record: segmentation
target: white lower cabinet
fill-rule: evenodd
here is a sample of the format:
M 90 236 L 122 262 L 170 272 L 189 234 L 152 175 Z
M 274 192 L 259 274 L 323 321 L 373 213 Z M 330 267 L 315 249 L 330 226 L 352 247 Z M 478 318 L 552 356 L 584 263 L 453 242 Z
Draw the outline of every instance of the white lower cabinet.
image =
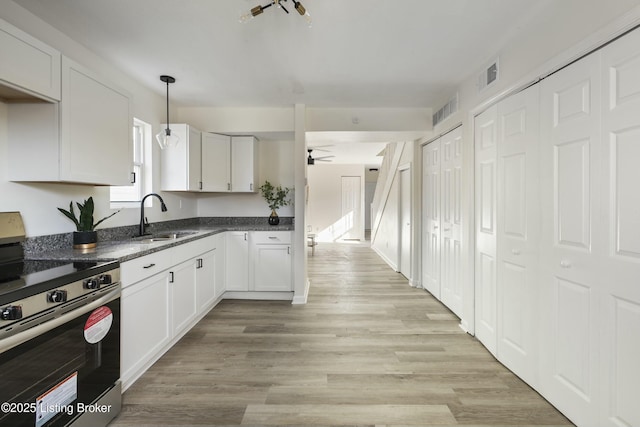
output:
M 292 291 L 292 275 L 291 271 L 292 265 L 291 236 L 290 232 L 259 232 L 253 232 L 252 258 L 253 257 L 252 267 L 253 291 L 283 291 L 288 292 Z
M 239 232 L 234 231 L 226 233 L 226 291 L 249 291 L 249 232 Z
M 195 319 L 197 313 L 196 306 L 196 264 L 197 260 L 190 260 L 172 268 L 169 273 L 170 279 L 169 278 L 171 293 L 172 321 L 172 332 L 173 336 L 177 336 L 186 329 L 189 324 Z
M 165 271 L 126 287 L 122 290 L 121 305 L 121 376 L 125 390 L 129 386 L 162 355 L 164 347 L 170 342 L 172 337 L 170 325 L 170 291 L 169 274 Z

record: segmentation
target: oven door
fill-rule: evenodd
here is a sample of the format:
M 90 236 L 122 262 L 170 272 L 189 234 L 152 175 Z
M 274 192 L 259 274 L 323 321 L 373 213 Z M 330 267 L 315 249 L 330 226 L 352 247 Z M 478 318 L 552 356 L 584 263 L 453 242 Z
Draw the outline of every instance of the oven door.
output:
M 79 306 L 71 304 L 62 308 L 53 318 L 0 341 L 0 376 L 2 384 L 0 388 L 0 426 L 50 427 L 66 425 L 85 413 L 103 410 L 110 411 L 119 411 L 119 405 L 115 408 L 95 408 L 90 405 L 118 382 L 120 371 L 120 288 L 114 289 L 94 296 L 93 300 L 86 300 Z M 118 414 L 112 413 L 109 420 Z

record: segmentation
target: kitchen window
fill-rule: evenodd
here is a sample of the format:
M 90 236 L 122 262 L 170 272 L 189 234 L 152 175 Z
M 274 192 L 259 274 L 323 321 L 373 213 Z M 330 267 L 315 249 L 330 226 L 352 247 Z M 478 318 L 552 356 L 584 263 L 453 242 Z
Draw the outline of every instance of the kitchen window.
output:
M 133 135 L 133 170 L 135 178 L 135 182 L 131 185 L 127 186 L 111 186 L 110 193 L 111 208 L 138 207 L 143 195 L 151 191 L 151 133 L 151 125 L 134 118 Z

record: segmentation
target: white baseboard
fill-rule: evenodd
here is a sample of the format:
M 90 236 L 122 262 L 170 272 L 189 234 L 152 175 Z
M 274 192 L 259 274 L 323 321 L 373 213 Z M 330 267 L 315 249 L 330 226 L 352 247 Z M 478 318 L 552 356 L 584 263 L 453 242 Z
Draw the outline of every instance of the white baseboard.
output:
M 267 292 L 245 291 L 226 291 L 222 299 L 235 299 L 258 300 L 289 300 L 289 301 L 293 299 L 293 292 Z
M 394 263 L 388 258 L 380 251 L 376 248 L 372 246 L 371 247 L 377 255 L 385 261 L 395 272 L 399 272 L 397 264 Z
M 292 304 L 305 304 L 307 303 L 308 295 L 310 287 L 310 281 L 307 277 L 304 291 L 302 295 L 296 295 L 295 292 L 292 300 Z

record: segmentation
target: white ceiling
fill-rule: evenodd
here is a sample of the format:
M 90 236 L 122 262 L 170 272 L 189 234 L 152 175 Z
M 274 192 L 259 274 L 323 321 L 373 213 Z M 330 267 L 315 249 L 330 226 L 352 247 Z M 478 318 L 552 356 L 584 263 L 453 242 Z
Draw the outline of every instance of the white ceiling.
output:
M 299 102 L 310 107 L 363 108 L 372 107 L 438 108 L 454 93 L 459 84 L 492 59 L 508 39 L 536 9 L 551 2 L 544 0 L 302 0 L 313 20 L 311 29 L 288 0 L 290 15 L 273 7 L 245 24 L 239 23 L 239 16 L 258 4 L 267 5 L 270 0 L 15 0 L 20 5 L 127 73 L 151 90 L 163 95 L 167 87 L 158 79 L 161 74 L 173 75 L 177 81 L 170 88 L 171 101 L 179 106 L 244 107 L 290 106 Z M 308 145 L 333 144 L 334 163 L 380 164 L 379 147 L 387 142 L 411 136 L 362 133 L 319 132 L 307 134 Z
M 305 20 L 296 13 L 289 0 L 289 16 L 273 7 L 247 23 L 238 23 L 240 14 L 259 4 L 268 4 L 270 0 L 16 0 L 14 1 L 120 68 L 161 95 L 166 89 L 158 77 L 162 74 L 172 75 L 178 80 L 171 88 L 172 102 L 186 106 L 289 106 L 299 102 L 312 107 L 435 107 L 451 95 L 460 82 L 494 56 L 528 12 L 548 0 L 302 0 L 313 19 L 312 27 L 308 28 Z

